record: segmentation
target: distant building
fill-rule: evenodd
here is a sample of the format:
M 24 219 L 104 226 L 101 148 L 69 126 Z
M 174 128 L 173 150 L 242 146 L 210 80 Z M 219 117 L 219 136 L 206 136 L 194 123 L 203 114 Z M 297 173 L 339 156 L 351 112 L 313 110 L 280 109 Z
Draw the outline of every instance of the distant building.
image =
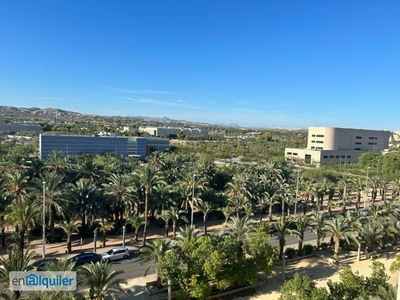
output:
M 356 163 L 361 154 L 367 152 L 379 152 L 383 151 L 389 147 L 389 139 L 391 136 L 391 131 L 384 131 L 359 129 L 324 127 L 308 127 L 307 149 L 285 148 L 285 159 L 293 161 L 304 161 L 305 163 L 320 164 L 331 162 L 342 163 Z
M 103 154 L 108 152 L 112 152 L 126 156 L 134 156 L 143 159 L 153 151 L 166 151 L 169 147 L 169 139 L 156 138 L 134 137 L 97 136 L 71 135 L 59 135 L 41 134 L 39 137 L 39 144 L 40 158 L 45 159 L 55 150 L 63 151 L 67 155 L 74 156 L 83 153 L 94 153 Z
M 37 125 L 33 125 L 14 123 L 10 123 L 6 124 L 0 124 L 0 130 L 4 131 L 8 131 L 11 133 L 15 133 L 23 131 L 33 131 L 37 133 L 40 133 L 41 131 L 41 126 Z
M 146 132 L 151 135 L 157 137 L 163 137 L 176 138 L 179 132 L 181 132 L 185 135 L 191 137 L 201 136 L 205 138 L 208 138 L 208 130 L 187 128 L 162 127 L 140 127 L 138 132 Z

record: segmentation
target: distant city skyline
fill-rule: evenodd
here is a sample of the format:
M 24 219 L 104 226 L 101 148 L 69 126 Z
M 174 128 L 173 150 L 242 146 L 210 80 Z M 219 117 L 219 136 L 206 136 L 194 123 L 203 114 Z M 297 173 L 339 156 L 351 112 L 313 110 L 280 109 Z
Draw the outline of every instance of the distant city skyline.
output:
M 219 124 L 235 123 L 244 127 L 265 127 L 306 128 L 310 126 L 320 126 L 390 130 L 400 130 L 398 114 L 400 106 L 400 36 L 400 1 L 350 1 L 240 1 L 236 0 L 172 1 L 52 1 L 5 1 L 0 12 L 0 34 L 2 42 L 0 49 L 0 105 L 23 107 L 55 108 L 105 116 L 143 116 Z

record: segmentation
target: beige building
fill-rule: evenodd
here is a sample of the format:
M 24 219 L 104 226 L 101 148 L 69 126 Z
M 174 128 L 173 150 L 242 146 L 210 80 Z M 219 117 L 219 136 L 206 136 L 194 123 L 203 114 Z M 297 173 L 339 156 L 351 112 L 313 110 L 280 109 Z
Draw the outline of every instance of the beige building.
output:
M 367 152 L 380 152 L 389 148 L 389 140 L 391 136 L 391 131 L 385 131 L 343 128 L 327 127 L 309 127 L 308 132 L 307 149 L 285 148 L 285 159 L 291 161 L 302 161 L 313 164 L 321 164 L 330 162 L 341 163 L 356 163 L 360 154 Z

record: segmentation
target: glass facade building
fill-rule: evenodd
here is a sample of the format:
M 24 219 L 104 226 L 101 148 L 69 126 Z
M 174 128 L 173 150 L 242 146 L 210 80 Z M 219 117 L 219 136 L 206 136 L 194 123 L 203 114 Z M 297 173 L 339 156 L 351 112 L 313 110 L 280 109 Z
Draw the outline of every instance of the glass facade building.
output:
M 125 156 L 134 156 L 143 159 L 153 151 L 163 151 L 168 149 L 169 145 L 169 139 L 134 137 L 121 137 L 99 136 L 61 135 L 55 135 L 41 134 L 39 137 L 39 144 L 40 158 L 45 159 L 55 150 L 59 150 L 63 152 L 67 155 L 74 156 L 81 153 L 91 153 L 104 154 L 110 152 Z

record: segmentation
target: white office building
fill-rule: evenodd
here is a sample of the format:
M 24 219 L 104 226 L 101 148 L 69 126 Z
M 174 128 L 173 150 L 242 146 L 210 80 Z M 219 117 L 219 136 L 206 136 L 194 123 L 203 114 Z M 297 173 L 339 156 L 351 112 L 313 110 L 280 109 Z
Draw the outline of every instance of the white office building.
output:
M 303 149 L 293 148 L 285 148 L 285 159 L 289 161 L 299 161 L 312 164 L 320 164 L 332 162 L 339 163 L 357 163 L 360 154 L 367 152 L 374 152 L 379 153 L 384 150 L 389 148 L 389 140 L 391 136 L 391 132 L 382 130 L 381 131 L 375 130 L 356 129 L 328 127 L 309 127 L 308 131 L 307 148 Z

